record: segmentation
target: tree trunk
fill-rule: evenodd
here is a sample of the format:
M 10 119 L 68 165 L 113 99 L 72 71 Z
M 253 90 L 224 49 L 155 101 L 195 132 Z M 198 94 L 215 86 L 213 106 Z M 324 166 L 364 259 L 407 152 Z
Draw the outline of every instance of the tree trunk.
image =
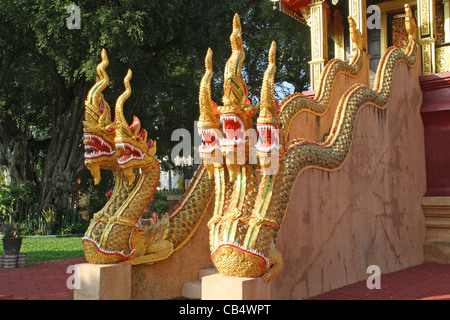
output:
M 14 119 L 8 115 L 4 115 L 5 119 L 0 125 L 0 148 L 1 160 L 0 165 L 4 166 L 6 170 L 6 178 L 9 180 L 8 183 L 21 184 L 28 180 L 36 182 L 36 176 L 33 169 L 32 156 L 29 151 L 28 146 L 28 142 L 25 136 L 26 135 L 19 130 Z
M 51 68 L 54 76 L 58 80 L 55 90 L 55 97 L 53 109 L 52 126 L 53 130 L 52 139 L 47 152 L 41 183 L 41 189 L 40 210 L 52 209 L 56 217 L 57 222 L 60 223 L 63 216 L 73 213 L 77 199 L 77 193 L 78 189 L 76 180 L 81 171 L 85 169 L 83 156 L 84 152 L 82 140 L 82 122 L 84 114 L 84 103 L 87 92 L 87 85 L 85 81 L 81 81 L 71 90 L 65 88 L 62 80 L 59 76 L 54 68 Z M 52 62 L 48 63 L 52 66 Z

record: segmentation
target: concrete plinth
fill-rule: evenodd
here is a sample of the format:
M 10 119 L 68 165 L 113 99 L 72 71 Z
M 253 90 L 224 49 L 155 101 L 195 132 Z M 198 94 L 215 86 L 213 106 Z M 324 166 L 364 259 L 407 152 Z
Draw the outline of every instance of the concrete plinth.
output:
M 271 295 L 270 282 L 266 282 L 261 278 L 252 278 L 230 277 L 219 274 L 213 275 L 202 277 L 202 300 L 267 300 L 271 299 Z
M 131 300 L 131 264 L 94 264 L 84 263 L 76 265 L 76 271 L 79 277 L 78 279 L 79 283 L 74 289 L 74 300 Z

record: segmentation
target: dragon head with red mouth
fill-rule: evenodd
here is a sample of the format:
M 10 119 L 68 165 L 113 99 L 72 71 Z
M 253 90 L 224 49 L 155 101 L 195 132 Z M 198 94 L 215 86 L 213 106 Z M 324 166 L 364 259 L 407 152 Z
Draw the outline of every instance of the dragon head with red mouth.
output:
M 83 140 L 85 151 L 84 157 L 86 166 L 90 171 L 94 179 L 94 183 L 98 184 L 101 179 L 100 169 L 116 170 L 118 154 L 115 148 L 114 143 L 116 132 L 116 125 L 111 120 L 111 113 L 109 105 L 105 100 L 102 93 L 109 83 L 109 79 L 105 69 L 109 63 L 106 51 L 103 49 L 101 53 L 102 61 L 97 67 L 98 79 L 88 93 L 85 103 L 85 119 L 83 122 Z
M 245 57 L 245 53 L 241 34 L 242 30 L 239 17 L 236 13 L 233 20 L 233 30 L 230 39 L 232 49 L 232 53 L 225 66 L 224 83 L 223 106 L 218 107 L 224 136 L 221 140 L 220 144 L 226 160 L 226 164 L 230 175 L 230 181 L 234 181 L 240 165 L 247 163 L 249 158 L 249 129 L 253 129 L 253 118 L 257 112 L 257 108 L 250 104 L 246 86 L 242 76 L 242 67 Z
M 280 135 L 279 107 L 274 95 L 274 86 L 276 67 L 275 55 L 276 53 L 276 43 L 272 42 L 269 52 L 269 64 L 264 76 L 261 94 L 261 102 L 260 113 L 257 120 L 258 141 L 256 145 L 257 154 L 262 172 L 264 174 L 273 174 L 278 168 L 278 161 L 283 139 Z
M 114 141 L 116 148 L 120 154 L 120 156 L 117 161 L 120 168 L 128 179 L 130 184 L 134 181 L 135 177 L 132 169 L 137 168 L 143 170 L 150 165 L 152 162 L 157 161 L 154 156 L 156 152 L 156 141 L 149 139 L 146 129 L 141 129 L 141 125 L 138 118 L 134 117 L 131 125 L 128 125 L 123 113 L 123 105 L 126 99 L 127 100 L 131 93 L 131 87 L 129 82 L 132 76 L 131 70 L 129 70 L 124 80 L 124 84 L 126 89 L 124 93 L 119 97 L 116 103 L 115 110 L 116 119 L 115 122 L 117 127 L 116 134 Z
M 218 107 L 215 113 L 214 104 L 210 99 L 210 80 L 213 72 L 208 72 L 208 60 L 212 54 L 208 50 L 207 61 L 207 71 L 204 77 L 205 82 L 203 95 L 206 99 L 206 104 L 210 106 L 209 111 L 200 116 L 200 122 L 202 126 L 200 132 L 205 146 L 200 150 L 214 150 L 217 154 L 217 146 L 221 149 L 220 163 L 215 162 L 216 165 L 221 165 L 223 162 L 222 154 L 225 158 L 225 162 L 229 172 L 230 181 L 234 181 L 240 166 L 246 163 L 248 159 L 248 139 L 247 130 L 253 128 L 253 121 L 252 117 L 257 114 L 257 108 L 251 105 L 247 97 L 247 90 L 242 75 L 242 65 L 245 58 L 245 54 L 241 34 L 242 29 L 239 17 L 236 13 L 233 20 L 233 31 L 230 38 L 232 53 L 225 66 L 224 79 L 224 84 L 223 105 Z M 209 126 L 206 126 L 207 121 L 202 121 L 208 114 L 211 119 Z M 218 142 L 219 134 L 220 131 L 221 136 Z M 202 106 L 202 97 L 200 100 Z
M 241 73 L 245 55 L 241 33 L 241 23 L 237 13 L 233 20 L 233 31 L 230 37 L 232 53 L 225 66 L 224 83 L 223 106 L 218 106 L 211 100 L 212 53 L 209 48 L 205 61 L 206 71 L 200 86 L 200 116 L 198 124 L 198 130 L 203 142 L 198 150 L 211 178 L 214 167 L 222 165 L 224 156 L 229 173 L 230 180 L 234 182 L 239 166 L 246 163 L 248 159 L 249 139 L 248 130 L 253 128 L 253 117 L 257 112 L 257 108 L 250 104 L 245 83 Z
M 200 88 L 199 101 L 200 113 L 199 120 L 197 124 L 198 132 L 201 137 L 203 142 L 199 149 L 199 153 L 201 158 L 210 178 L 213 176 L 214 166 L 214 162 L 220 162 L 222 157 L 221 155 L 219 142 L 221 134 L 220 129 L 220 123 L 217 106 L 211 98 L 211 80 L 213 75 L 212 66 L 212 51 L 209 47 L 205 60 L 205 64 L 206 70 L 201 82 Z

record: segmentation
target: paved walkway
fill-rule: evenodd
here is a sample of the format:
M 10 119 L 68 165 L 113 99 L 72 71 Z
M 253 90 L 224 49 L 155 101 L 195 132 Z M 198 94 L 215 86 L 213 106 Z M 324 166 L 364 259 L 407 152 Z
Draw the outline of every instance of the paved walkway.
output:
M 368 289 L 365 280 L 330 291 L 311 298 L 311 300 L 419 300 L 450 300 L 450 264 L 441 264 L 428 262 L 420 265 L 408 268 L 403 270 L 381 275 L 380 280 L 380 289 Z
M 67 279 L 74 273 L 67 273 L 68 266 L 80 263 L 86 262 L 85 258 L 79 258 L 48 262 L 40 264 L 32 264 L 22 268 L 4 269 L 0 269 L 0 300 L 73 300 L 73 291 L 67 288 Z
M 311 298 L 311 300 L 392 300 L 441 299 L 450 300 L 450 264 L 426 263 L 400 271 L 381 275 L 381 289 L 369 290 L 366 285 L 366 280 L 340 288 L 331 291 Z M 73 300 L 73 291 L 67 288 L 67 281 L 71 273 L 67 273 L 68 266 L 80 263 L 86 262 L 84 258 L 78 258 L 33 265 L 29 265 L 23 268 L 7 269 L 0 269 L 0 300 Z

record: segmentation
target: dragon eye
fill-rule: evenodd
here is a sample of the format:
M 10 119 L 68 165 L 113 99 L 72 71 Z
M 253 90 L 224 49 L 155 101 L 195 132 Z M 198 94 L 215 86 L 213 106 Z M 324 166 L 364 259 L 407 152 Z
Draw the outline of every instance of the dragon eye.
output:
M 141 139 L 142 138 L 138 137 L 137 136 L 136 141 L 140 141 Z
M 106 130 L 108 131 L 106 132 L 110 133 L 114 132 L 114 129 L 112 128 L 110 128 Z

